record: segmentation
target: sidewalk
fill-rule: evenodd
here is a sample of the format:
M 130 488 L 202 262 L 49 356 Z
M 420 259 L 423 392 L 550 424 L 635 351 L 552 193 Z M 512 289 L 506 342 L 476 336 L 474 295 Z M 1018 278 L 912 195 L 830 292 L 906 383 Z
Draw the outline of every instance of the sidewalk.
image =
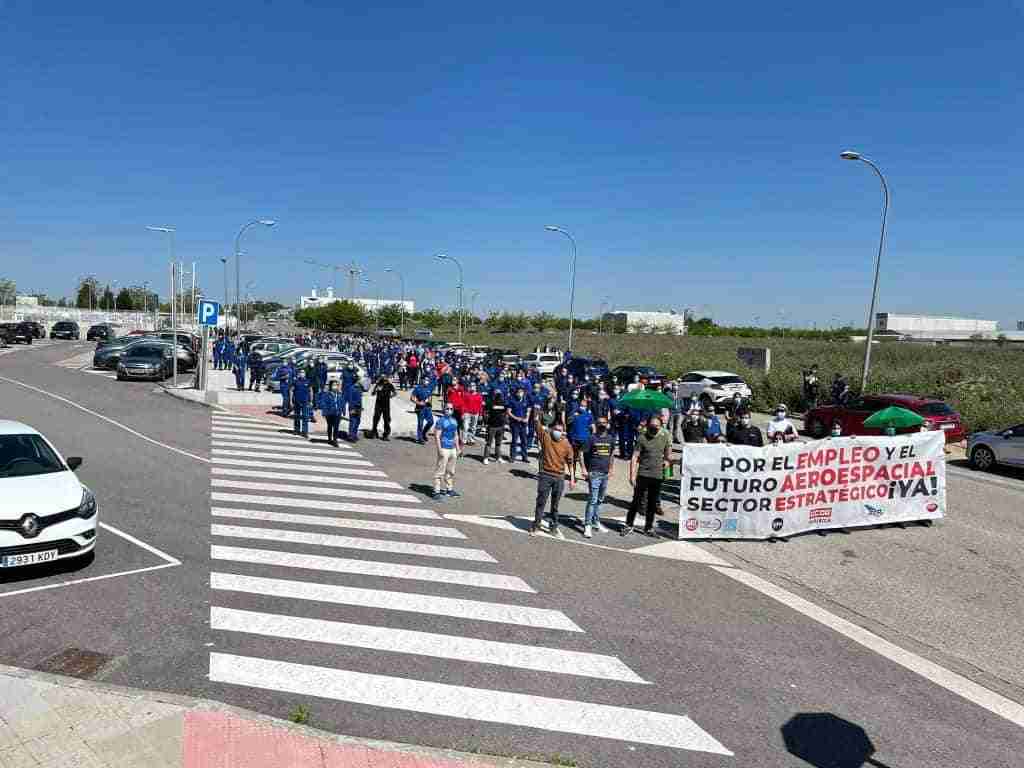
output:
M 337 736 L 207 700 L 143 691 L 0 665 L 0 768 L 539 768 L 543 764 L 511 758 L 492 758 L 407 745 Z

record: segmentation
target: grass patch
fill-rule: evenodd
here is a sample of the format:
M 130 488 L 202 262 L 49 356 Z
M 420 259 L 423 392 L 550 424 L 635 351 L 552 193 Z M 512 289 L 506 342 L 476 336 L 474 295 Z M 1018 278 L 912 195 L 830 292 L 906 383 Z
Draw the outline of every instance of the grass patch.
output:
M 288 714 L 288 719 L 293 723 L 305 725 L 309 723 L 310 715 L 309 709 L 305 706 L 300 704 L 294 707 Z

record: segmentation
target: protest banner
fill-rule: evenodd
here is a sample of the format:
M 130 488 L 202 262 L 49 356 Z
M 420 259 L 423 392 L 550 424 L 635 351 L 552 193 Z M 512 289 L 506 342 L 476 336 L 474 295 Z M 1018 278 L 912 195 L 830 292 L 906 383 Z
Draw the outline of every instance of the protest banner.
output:
M 783 537 L 810 530 L 841 528 L 943 518 L 946 506 L 944 435 L 938 431 L 885 437 L 850 437 L 759 447 L 719 444 L 686 444 L 682 452 L 679 538 L 684 539 L 761 539 Z

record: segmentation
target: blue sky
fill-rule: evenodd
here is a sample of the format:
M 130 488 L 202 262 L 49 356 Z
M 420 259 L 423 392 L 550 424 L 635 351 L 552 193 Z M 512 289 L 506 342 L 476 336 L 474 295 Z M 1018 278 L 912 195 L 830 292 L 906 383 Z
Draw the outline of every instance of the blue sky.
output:
M 542 229 L 550 222 L 572 230 L 579 243 L 577 314 L 595 314 L 603 297 L 619 308 L 697 307 L 726 323 L 786 321 L 798 325 L 865 319 L 881 204 L 881 188 L 868 167 L 838 159 L 842 148 L 858 149 L 881 165 L 893 189 L 889 238 L 882 274 L 880 310 L 975 314 L 1008 323 L 1024 317 L 1019 286 L 1024 200 L 1022 4 L 992 1 L 946 9 L 924 2 L 837 4 L 545 3 L 174 3 L 46 3 L 0 0 L 0 67 L 5 79 L 0 104 L 0 273 L 28 289 L 70 296 L 78 275 L 94 273 L 105 281 L 166 283 L 166 245 L 146 224 L 174 224 L 180 258 L 198 261 L 203 284 L 217 296 L 222 292 L 221 264 L 240 225 L 256 216 L 275 217 L 280 225 L 246 235 L 242 283 L 255 279 L 257 295 L 290 301 L 331 276 L 302 264 L 306 257 L 339 264 L 354 259 L 396 297 L 399 283 L 384 267 L 403 271 L 409 296 L 422 305 L 452 305 L 456 271 L 431 259 L 440 250 L 462 259 L 468 291 L 480 290 L 476 308 L 567 312 L 567 240 Z

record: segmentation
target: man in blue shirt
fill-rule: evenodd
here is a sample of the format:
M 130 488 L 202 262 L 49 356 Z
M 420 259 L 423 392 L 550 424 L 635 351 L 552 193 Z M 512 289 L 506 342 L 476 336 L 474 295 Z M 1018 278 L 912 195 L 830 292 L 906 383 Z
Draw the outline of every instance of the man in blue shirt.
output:
M 285 417 L 289 416 L 291 412 L 291 404 L 290 391 L 294 375 L 294 369 L 290 361 L 276 369 L 272 377 L 279 382 L 282 399 L 281 411 L 281 415 Z
M 510 428 L 511 432 L 510 461 L 514 462 L 516 458 L 516 447 L 520 448 L 521 459 L 525 464 L 529 461 L 527 449 L 527 427 L 531 412 L 531 401 L 527 398 L 523 386 L 517 384 L 512 399 L 509 404 Z
M 432 410 L 432 399 L 434 384 L 432 379 L 426 378 L 412 390 L 411 398 L 414 405 L 417 418 L 417 443 L 424 444 L 428 431 L 435 425 Z
M 573 450 L 574 469 L 577 463 L 582 463 L 582 456 L 590 441 L 593 432 L 594 418 L 587 405 L 585 396 L 580 406 L 573 415 L 567 415 L 569 435 Z
M 294 408 L 294 430 L 297 435 L 308 437 L 309 420 L 310 415 L 311 389 L 304 370 L 300 370 L 294 383 L 292 393 Z
M 350 442 L 358 442 L 359 438 L 359 430 L 361 418 L 363 397 L 363 389 L 361 383 L 356 380 L 349 389 L 347 397 L 348 421 L 348 438 Z
M 440 500 L 447 496 L 457 498 L 460 494 L 454 490 L 454 479 L 457 459 L 462 447 L 459 424 L 454 417 L 454 410 L 450 404 L 444 407 L 444 415 L 438 420 L 435 430 L 435 439 L 437 450 L 437 456 L 432 499 Z M 442 480 L 445 486 L 442 491 Z

